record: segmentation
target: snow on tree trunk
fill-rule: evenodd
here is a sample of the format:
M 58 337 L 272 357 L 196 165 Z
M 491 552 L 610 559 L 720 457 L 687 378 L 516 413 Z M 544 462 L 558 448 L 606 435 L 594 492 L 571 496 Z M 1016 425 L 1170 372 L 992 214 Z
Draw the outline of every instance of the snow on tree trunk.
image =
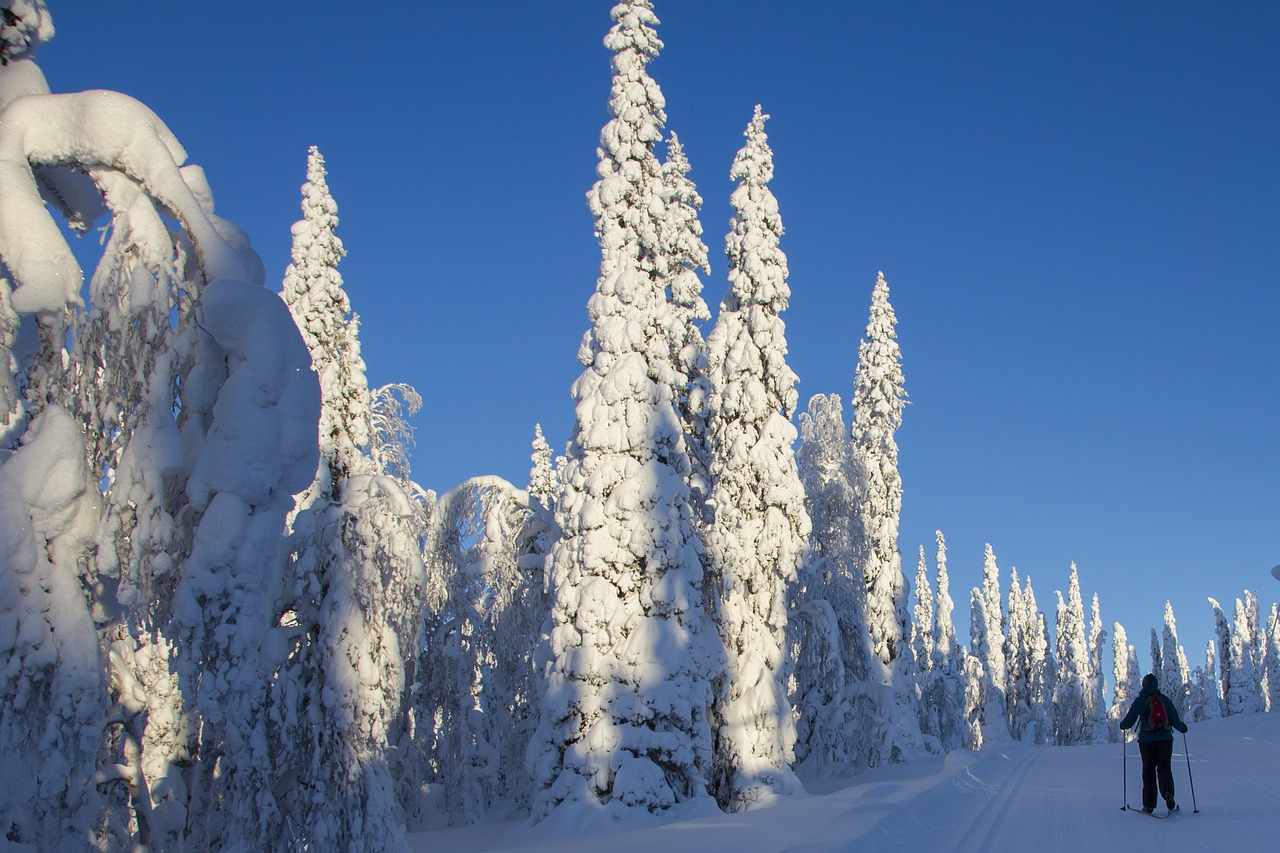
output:
M 635 808 L 657 811 L 706 794 L 712 740 L 706 716 L 713 667 L 718 667 L 713 628 L 704 613 L 702 563 L 691 509 L 689 456 L 678 407 L 680 377 L 671 355 L 686 332 L 665 291 L 668 270 L 662 248 L 663 182 L 654 150 L 664 121 L 662 93 L 645 68 L 661 47 L 651 25 L 657 22 L 648 0 L 632 0 L 613 7 L 615 25 L 604 42 L 613 51 L 610 120 L 602 131 L 597 182 L 588 195 L 602 252 L 600 276 L 587 308 L 592 324 L 578 352 L 585 369 L 572 388 L 577 418 L 562 471 L 563 492 L 555 515 L 562 534 L 549 555 L 549 583 L 553 600 L 539 731 L 529 755 L 539 792 L 532 815 L 542 820 L 558 808 L 588 815 L 603 803 L 609 815 Z
M 789 301 L 786 258 L 778 244 L 783 231 L 777 203 L 768 186 L 773 176 L 773 160 L 764 129 L 765 116 L 758 105 L 729 175 L 739 183 L 730 200 L 734 211 L 726 244 L 730 285 L 707 343 L 711 397 L 709 425 L 711 496 L 714 518 L 706 537 L 709 589 L 716 590 L 717 627 L 728 658 L 727 670 L 716 680 L 712 718 L 715 753 L 712 789 L 721 805 L 731 811 L 743 810 L 800 789 L 791 769 L 795 734 L 784 682 L 787 588 L 794 581 L 811 527 L 792 449 L 797 435 L 791 421 L 796 404 L 796 377 L 786 364 L 785 328 L 780 316 Z

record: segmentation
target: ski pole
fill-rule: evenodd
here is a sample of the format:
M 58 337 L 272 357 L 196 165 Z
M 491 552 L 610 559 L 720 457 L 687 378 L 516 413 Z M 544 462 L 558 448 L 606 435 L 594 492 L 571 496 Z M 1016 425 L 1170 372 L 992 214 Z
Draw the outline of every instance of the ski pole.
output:
M 1186 756 L 1189 780 L 1193 801 L 1193 813 L 1198 813 L 1198 808 L 1195 797 L 1194 784 L 1189 756 L 1189 750 L 1187 746 L 1187 740 L 1185 730 L 1184 733 L 1184 753 Z
M 1122 805 L 1121 810 L 1128 810 L 1127 797 L 1127 733 L 1123 730 L 1120 731 L 1121 736 L 1123 757 L 1122 762 L 1123 771 L 1122 772 L 1122 793 L 1124 805 Z

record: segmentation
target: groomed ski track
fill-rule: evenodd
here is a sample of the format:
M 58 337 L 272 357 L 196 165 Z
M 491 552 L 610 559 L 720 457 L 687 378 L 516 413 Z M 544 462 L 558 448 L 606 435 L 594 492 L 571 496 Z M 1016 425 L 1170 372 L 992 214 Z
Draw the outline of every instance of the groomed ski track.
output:
M 909 765 L 879 768 L 854 778 L 810 785 L 810 795 L 783 799 L 776 805 L 734 815 L 706 814 L 647 828 L 628 823 L 611 832 L 594 823 L 577 831 L 565 824 L 527 828 L 512 823 L 411 834 L 409 840 L 415 850 L 608 851 L 612 853 L 721 850 L 821 852 L 830 851 L 1048 851 L 1123 850 L 1164 840 L 1161 849 L 1221 851 L 1235 839 L 1239 853 L 1271 848 L 1280 797 L 1275 768 L 1280 767 L 1280 713 L 1249 715 L 1192 725 L 1187 737 L 1199 813 L 1195 815 L 1182 736 L 1176 736 L 1173 769 L 1180 812 L 1170 821 L 1139 820 L 1123 811 L 1121 744 L 1074 747 L 1039 747 L 1013 743 L 994 745 L 979 753 L 959 752 Z M 1136 744 L 1130 743 L 1127 763 L 1129 803 L 1140 803 L 1140 764 Z M 1272 839 L 1259 847 L 1254 839 Z

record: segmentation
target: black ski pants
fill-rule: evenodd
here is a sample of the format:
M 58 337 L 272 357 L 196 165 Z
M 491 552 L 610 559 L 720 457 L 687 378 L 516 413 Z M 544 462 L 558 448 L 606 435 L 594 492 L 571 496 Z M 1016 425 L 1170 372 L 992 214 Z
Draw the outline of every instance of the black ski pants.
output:
M 1157 783 L 1160 794 L 1168 804 L 1174 802 L 1174 782 L 1171 769 L 1171 764 L 1173 749 L 1173 739 L 1138 743 L 1142 761 L 1142 804 L 1144 809 L 1154 809 L 1157 802 Z

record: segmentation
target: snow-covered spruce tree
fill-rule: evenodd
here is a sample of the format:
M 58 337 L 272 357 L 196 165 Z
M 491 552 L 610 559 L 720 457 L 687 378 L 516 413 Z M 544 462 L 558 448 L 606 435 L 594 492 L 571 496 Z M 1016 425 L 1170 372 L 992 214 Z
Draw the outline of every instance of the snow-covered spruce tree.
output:
M 1098 595 L 1096 593 L 1092 596 L 1087 646 L 1089 657 L 1089 673 L 1087 703 L 1087 724 L 1091 729 L 1088 735 L 1089 741 L 1095 743 L 1109 741 L 1105 695 L 1105 680 L 1103 664 L 1107 633 L 1103 626 Z
M 1161 691 L 1173 699 L 1179 709 L 1190 707 L 1190 673 L 1184 651 L 1178 641 L 1176 622 L 1171 602 L 1166 601 L 1161 642 L 1161 668 L 1156 673 L 1158 677 Z
M 1231 673 L 1230 690 L 1224 694 L 1229 714 L 1255 713 L 1264 709 L 1264 701 L 1258 689 L 1257 678 L 1253 662 L 1253 654 L 1247 610 L 1243 601 L 1238 597 L 1235 601 L 1234 619 L 1230 634 L 1231 656 Z
M 707 372 L 706 349 L 698 324 L 710 320 L 710 312 L 702 296 L 702 283 L 697 272 L 710 273 L 708 250 L 702 238 L 703 229 L 698 217 L 703 202 L 689 176 L 691 166 L 677 135 L 672 132 L 667 144 L 667 157 L 661 168 L 665 216 L 660 225 L 661 252 L 659 269 L 663 274 L 677 329 L 671 338 L 673 346 L 672 361 L 682 380 L 675 384 L 677 407 L 686 436 L 692 472 L 691 479 L 694 501 L 700 518 L 707 512 L 703 503 L 709 492 L 709 455 L 707 421 L 710 388 Z
M 715 591 L 719 634 L 727 655 L 727 669 L 714 682 L 712 728 L 715 750 L 712 790 L 722 807 L 737 812 L 800 789 L 791 768 L 795 733 L 783 675 L 788 586 L 794 581 L 811 526 L 792 448 L 797 435 L 791 420 L 796 404 L 796 376 L 786 364 L 785 326 L 780 317 L 789 300 L 786 257 L 778 246 L 783 230 L 777 203 L 768 186 L 773 176 L 773 159 L 763 127 L 767 118 L 758 105 L 729 175 L 739 183 L 730 200 L 734 211 L 726 244 L 730 284 L 707 344 L 711 395 L 709 426 L 711 497 L 715 515 L 706 537 L 709 589 Z
M 418 823 L 429 817 L 423 810 L 435 809 L 453 824 L 475 823 L 528 809 L 531 791 L 524 758 L 537 720 L 534 650 L 549 606 L 544 592 L 543 565 L 550 531 L 545 510 L 531 496 L 498 477 L 472 478 L 439 497 L 426 544 L 428 571 L 426 626 L 419 680 L 413 703 L 415 741 L 411 748 L 431 769 L 433 802 L 419 803 L 411 816 Z
M 1127 633 L 1122 624 L 1115 621 L 1112 631 L 1112 674 L 1114 683 L 1113 698 L 1108 714 L 1108 739 L 1113 742 L 1122 739 L 1118 723 L 1128 711 L 1130 705 L 1140 691 L 1141 672 L 1138 667 L 1135 649 L 1128 642 Z
M 997 562 L 992 545 L 986 544 L 984 553 L 983 584 L 981 590 L 983 627 L 980 647 L 975 636 L 971 652 L 980 658 L 986 675 L 983 722 L 985 743 L 994 742 L 1008 738 L 1007 665 L 1005 650 L 1005 622 Z
M 535 424 L 535 436 L 532 444 L 530 478 L 528 490 L 531 497 L 548 510 L 553 510 L 558 486 L 552 451 L 542 432 L 540 424 Z
M 986 663 L 991 657 L 991 643 L 987 634 L 991 623 L 986 612 L 987 601 L 980 588 L 975 587 L 970 590 L 970 646 L 973 656 L 983 663 L 981 670 L 981 683 L 977 686 L 976 701 L 969 703 L 966 712 L 972 717 L 983 732 L 997 732 L 1004 725 L 1003 708 L 998 700 L 993 677 Z
M 1222 701 L 1222 716 L 1227 716 L 1233 713 L 1228 698 L 1231 694 L 1233 672 L 1231 638 L 1231 627 L 1218 601 L 1210 596 L 1207 600 L 1213 611 L 1215 619 L 1215 629 L 1219 690 Z
M 588 196 L 602 250 L 600 275 L 587 309 L 592 324 L 578 352 L 585 369 L 572 386 L 577 418 L 562 469 L 562 494 L 555 514 L 561 533 L 548 558 L 549 586 L 553 599 L 545 662 L 540 726 L 528 754 L 538 789 L 532 817 L 542 820 L 559 806 L 617 815 L 632 807 L 655 811 L 706 795 L 711 761 L 711 736 L 705 710 L 710 706 L 710 678 L 716 667 L 714 627 L 704 615 L 702 566 L 690 498 L 691 465 L 677 406 L 679 376 L 670 356 L 684 330 L 666 294 L 661 252 L 662 178 L 654 151 L 664 119 L 662 93 L 645 68 L 662 46 L 651 26 L 657 22 L 649 0 L 632 0 L 613 7 L 614 26 L 604 41 L 613 54 L 610 120 L 602 131 L 597 181 Z
M 901 424 L 906 400 L 900 350 L 896 337 L 896 318 L 889 300 L 889 287 L 882 272 L 875 283 L 865 338 L 860 344 L 855 380 L 852 435 L 854 458 L 861 478 L 860 515 L 867 540 L 864 575 L 868 592 L 867 616 L 873 654 L 883 668 L 885 682 L 889 684 L 891 664 L 902 656 L 906 638 L 905 585 L 897 541 L 898 525 L 901 509 L 902 484 L 897 466 L 898 450 L 894 434 Z
M 319 395 L 306 352 L 282 304 L 262 288 L 262 267 L 241 231 L 216 216 L 205 179 L 158 117 L 133 99 L 106 91 L 51 96 L 29 49 L 49 32 L 42 3 L 6 4 L 3 117 L 0 121 L 0 256 L 6 281 L 0 303 L 5 445 L 22 448 L 4 463 L 24 501 L 16 506 L 48 560 L 13 564 L 51 591 L 76 590 L 43 613 L 54 640 L 41 657 L 55 710 L 42 724 L 40 765 L 24 772 L 40 784 L 36 796 L 22 802 L 23 823 L 4 828 L 8 839 L 57 850 L 64 839 L 102 849 L 183 845 L 213 850 L 262 847 L 279 813 L 272 799 L 264 734 L 265 665 L 279 565 L 276 546 L 292 496 L 314 473 Z M 107 215 L 112 231 L 83 301 L 82 272 L 51 213 L 82 232 Z M 41 467 L 56 459 L 62 472 L 55 477 Z M 75 472 L 77 458 L 88 464 L 83 480 Z
M 1205 666 L 1196 668 L 1194 673 L 1195 687 L 1193 694 L 1194 704 L 1188 715 L 1188 720 L 1195 721 L 1221 718 L 1224 713 L 1224 705 L 1221 693 L 1221 687 L 1217 674 L 1217 645 L 1213 639 L 1206 643 Z
M 1244 589 L 1244 622 L 1248 627 L 1249 651 L 1253 660 L 1253 682 L 1257 689 L 1257 693 L 1263 704 L 1262 710 L 1266 712 L 1267 686 L 1267 669 L 1266 664 L 1267 650 L 1266 625 L 1261 618 L 1261 613 L 1258 609 L 1258 594 L 1251 589 Z
M 317 433 L 321 459 L 310 488 L 299 496 L 291 530 L 289 572 L 276 619 L 291 641 L 273 680 L 271 725 L 284 749 L 276 757 L 278 798 L 287 813 L 278 843 L 306 850 L 388 850 L 403 846 L 404 821 L 394 793 L 387 748 L 401 708 L 406 659 L 416 655 L 423 574 L 420 552 L 422 513 L 405 472 L 385 470 L 372 456 L 374 404 L 360 354 L 357 325 L 337 265 L 345 253 L 335 232 L 337 207 L 328 189 L 323 158 L 314 146 L 309 149 L 301 219 L 293 227 L 292 261 L 285 273 L 282 296 L 308 347 L 320 383 L 322 404 Z M 401 440 L 394 427 L 380 442 L 393 444 Z
M 968 680 L 972 675 L 981 674 L 981 666 L 975 667 L 969 661 L 970 656 L 959 642 L 953 618 L 954 603 L 949 591 L 950 586 L 946 543 L 942 530 L 935 532 L 936 554 L 935 608 L 929 681 L 925 690 L 926 702 L 938 708 L 939 738 L 943 749 L 948 751 L 960 748 L 978 749 L 981 744 L 980 727 L 976 726 L 980 715 L 975 713 L 970 720 L 968 710 L 975 707 L 982 693 L 972 693 Z
M 1031 579 L 1027 578 L 1025 588 L 1018 590 L 1015 572 L 1010 595 L 1010 636 L 1015 639 L 1014 653 L 1006 658 L 1010 673 L 1010 730 L 1015 739 L 1035 743 L 1049 742 L 1054 734 L 1050 715 L 1056 672 L 1049 648 L 1044 616 L 1038 611 Z
M 1021 739 L 1022 728 L 1029 710 L 1029 689 L 1030 675 L 1026 661 L 1026 628 L 1023 615 L 1022 590 L 1017 570 L 1013 567 L 1007 601 L 1007 611 L 1008 617 L 1005 648 L 1006 662 L 1006 700 L 1009 730 L 1015 740 Z
M 928 568 L 923 544 L 919 548 L 919 556 L 914 591 L 916 602 L 913 608 L 912 631 L 912 643 L 916 666 L 916 673 L 918 678 L 926 674 L 932 666 L 934 611 L 934 600 L 932 586 L 928 578 Z
M 1268 691 L 1268 711 L 1280 711 L 1280 606 L 1273 603 L 1266 624 L 1266 637 L 1267 649 L 1265 659 L 1266 676 Z
M 865 539 L 863 574 L 867 593 L 866 620 L 875 671 L 869 680 L 891 687 L 892 699 L 881 708 L 889 715 L 893 734 L 886 743 L 888 760 L 901 760 L 905 753 L 921 749 L 911 677 L 909 618 L 906 587 L 897 540 L 902 498 L 902 484 L 898 469 L 898 450 L 895 438 L 906 403 L 900 351 L 896 337 L 896 318 L 889 300 L 889 287 L 881 272 L 873 289 L 869 319 L 864 339 L 860 344 L 854 384 L 852 440 L 855 469 L 859 474 L 859 515 Z
M 791 702 L 797 719 L 796 772 L 803 778 L 844 775 L 861 766 L 871 752 L 870 742 L 877 734 L 853 723 L 854 710 L 866 703 L 850 686 L 866 681 L 868 654 L 864 614 L 865 588 L 861 578 L 856 502 L 850 443 L 839 396 L 818 394 L 810 399 L 807 412 L 800 414 L 801 443 L 797 453 L 797 465 L 811 522 L 808 557 L 792 590 L 788 629 L 792 679 Z
M 1088 742 L 1091 735 L 1088 704 L 1089 658 L 1086 637 L 1086 627 L 1076 565 L 1071 563 L 1067 597 L 1065 601 L 1060 591 L 1055 592 L 1057 598 L 1056 639 L 1057 679 L 1053 693 L 1054 742 L 1058 745 L 1074 745 Z
M 324 496 L 336 500 L 338 484 L 349 474 L 369 466 L 363 461 L 369 444 L 370 418 L 370 395 L 358 338 L 358 321 L 351 313 L 351 306 L 337 266 L 346 253 L 337 232 L 337 206 L 328 188 L 325 162 L 316 145 L 309 147 L 305 182 L 302 186 L 302 218 L 292 226 L 291 262 L 285 271 L 282 294 L 312 356 L 314 370 L 320 377 L 323 399 L 319 432 L 321 456 L 329 468 L 316 483 Z

